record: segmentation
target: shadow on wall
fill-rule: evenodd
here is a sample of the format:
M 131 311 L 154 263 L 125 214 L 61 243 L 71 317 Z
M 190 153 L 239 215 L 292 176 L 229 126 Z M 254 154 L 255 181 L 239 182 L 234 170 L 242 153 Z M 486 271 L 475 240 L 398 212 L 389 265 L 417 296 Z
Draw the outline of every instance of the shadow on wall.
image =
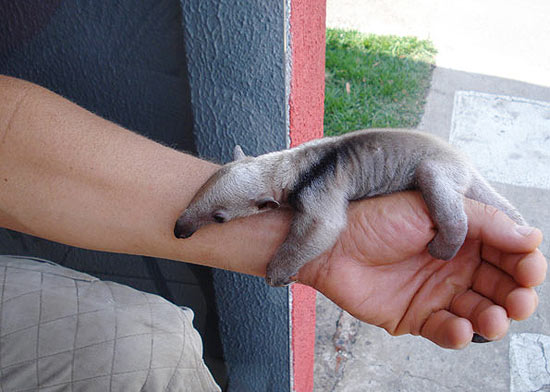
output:
M 114 121 L 127 128 L 174 147 L 194 152 L 193 125 L 180 3 L 175 0 L 147 1 L 136 7 L 133 1 L 121 0 L 114 3 L 83 0 L 72 2 L 61 2 L 57 0 L 24 2 L 3 2 L 0 28 L 7 33 L 0 37 L 0 72 L 34 82 L 63 96 L 108 120 Z M 13 39 L 10 43 L 1 43 Z

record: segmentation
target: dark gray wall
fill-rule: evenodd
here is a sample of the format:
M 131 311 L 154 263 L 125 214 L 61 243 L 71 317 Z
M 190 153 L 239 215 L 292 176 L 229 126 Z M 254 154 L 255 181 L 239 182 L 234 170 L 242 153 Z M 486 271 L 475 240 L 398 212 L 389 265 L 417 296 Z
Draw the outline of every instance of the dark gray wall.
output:
M 202 157 L 228 160 L 235 144 L 244 144 L 246 154 L 256 154 L 286 148 L 284 42 L 284 1 L 186 0 L 182 1 L 192 100 L 196 143 L 198 151 Z
M 176 0 L 74 0 L 70 1 L 50 0 L 18 1 L 0 0 L 0 72 L 37 83 L 108 119 L 165 144 L 195 153 L 192 117 L 180 2 Z M 103 279 L 116 281 L 146 291 L 158 294 L 177 304 L 191 307 L 195 312 L 194 323 L 204 339 L 205 358 L 220 384 L 224 385 L 226 377 L 218 328 L 211 272 L 208 268 L 153 258 L 95 252 L 67 246 L 7 230 L 0 229 L 0 253 L 41 257 L 94 275 Z
M 194 151 L 192 121 L 180 5 L 178 0 L 130 0 L 100 1 L 88 0 L 66 1 L 52 0 L 18 1 L 0 0 L 0 72 L 32 81 L 60 94 L 101 116 L 174 147 Z
M 52 0 L 18 1 L 0 0 L 0 72 L 34 82 L 60 94 L 103 117 L 169 145 L 220 161 L 227 161 L 235 143 L 242 144 L 247 153 L 254 155 L 286 147 L 284 68 L 284 1 L 174 0 L 118 0 L 114 1 L 80 0 L 68 1 Z M 290 389 L 288 290 L 269 288 L 261 279 L 215 270 L 215 291 L 221 322 L 223 349 L 229 370 L 229 391 L 286 391 Z M 192 306 L 196 312 L 195 323 L 203 335 L 207 360 L 222 384 L 226 380 L 214 308 L 210 305 L 214 296 L 210 271 L 201 267 L 143 257 L 100 253 L 69 247 L 6 230 L 0 230 L 0 253 L 42 257 L 111 280 L 122 282 L 143 290 L 158 293 L 177 303 Z
M 286 148 L 284 40 L 284 1 L 187 0 L 182 2 L 195 133 L 196 149 L 202 157 L 228 161 L 235 144 L 241 144 L 247 154 L 255 155 Z M 214 272 L 214 277 L 224 352 L 230 375 L 229 390 L 238 392 L 289 391 L 290 385 L 288 290 L 270 288 L 260 279 L 218 270 Z

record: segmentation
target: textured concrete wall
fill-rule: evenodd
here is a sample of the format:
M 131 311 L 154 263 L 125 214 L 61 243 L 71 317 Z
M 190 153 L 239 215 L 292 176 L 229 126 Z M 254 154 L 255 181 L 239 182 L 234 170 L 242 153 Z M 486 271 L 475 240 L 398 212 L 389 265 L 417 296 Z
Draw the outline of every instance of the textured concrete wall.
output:
M 286 118 L 284 52 L 284 2 L 260 1 L 188 0 L 183 2 L 186 44 L 197 150 L 202 157 L 224 162 L 230 159 L 234 144 L 241 144 L 246 154 L 256 155 L 285 148 L 287 135 Z M 224 353 L 229 372 L 229 391 L 273 391 L 282 392 L 290 390 L 288 288 L 270 289 L 262 279 L 216 270 L 214 276 Z
M 189 92 L 186 77 L 186 63 L 179 5 L 176 0 L 145 0 L 137 7 L 134 0 L 101 1 L 81 0 L 64 2 L 57 0 L 24 1 L 2 2 L 0 8 L 0 72 L 34 82 L 60 94 L 103 117 L 116 122 L 130 129 L 176 147 L 193 151 L 192 123 Z
M 113 2 L 40 0 L 27 7 L 25 2 L 12 2 L 11 25 L 1 20 L 8 12 L 0 15 L 0 32 L 6 39 L 0 41 L 0 72 L 32 81 L 61 94 L 104 117 L 170 145 L 191 151 L 196 150 L 204 157 L 227 162 L 235 143 L 242 144 L 246 152 L 254 155 L 287 147 L 288 125 L 285 80 L 285 2 L 202 0 L 162 0 L 142 2 L 138 8 L 132 0 L 118 0 Z M 290 376 L 288 289 L 271 289 L 260 279 L 219 271 L 214 273 L 224 350 L 230 373 L 229 391 L 286 391 L 291 389 Z M 199 295 L 195 292 L 184 291 L 201 284 L 193 280 L 189 286 L 178 286 L 185 264 L 165 262 L 130 256 L 111 255 L 71 248 L 7 231 L 0 231 L 0 248 L 4 252 L 39 256 L 147 290 L 178 298 Z M 289 115 L 297 122 L 293 127 L 293 145 L 320 135 L 318 99 L 318 82 L 308 89 L 308 69 L 304 69 L 293 82 L 295 104 Z M 305 340 L 295 337 L 294 350 L 308 349 L 309 332 Z M 309 362 L 297 368 L 302 379 L 310 377 Z M 203 308 L 196 319 L 202 326 L 211 315 Z M 308 90 L 315 93 L 314 101 L 315 110 L 309 114 Z M 307 6 L 298 15 L 302 15 L 295 25 L 308 21 Z M 312 320 L 310 312 L 304 323 L 295 325 L 295 333 Z M 214 338 L 206 336 L 205 347 L 208 354 Z M 299 36 L 308 43 L 308 29 L 301 29 Z M 308 53 L 304 52 L 298 63 L 308 64 Z M 163 276 L 170 277 L 169 285 L 158 287 L 154 285 L 164 282 Z M 308 310 L 297 305 L 293 311 L 300 313 Z M 309 49 L 296 44 L 298 51 Z
M 25 1 L 0 1 L 0 72 L 34 82 L 60 94 L 101 116 L 170 146 L 194 152 L 193 127 L 181 17 L 181 6 L 179 0 L 75 0 L 71 1 L 51 0 L 29 0 Z M 71 247 L 0 228 L 0 253 L 41 257 L 103 278 L 130 285 L 138 289 L 159 294 L 179 305 L 192 307 L 196 315 L 194 323 L 203 336 L 206 360 L 221 384 L 224 380 L 224 370 L 213 299 L 214 295 L 209 268 L 146 257 L 97 252 Z
M 243 144 L 246 154 L 258 154 L 286 147 L 284 60 L 284 9 L 282 1 L 268 1 L 189 0 L 183 2 L 186 45 L 192 87 L 191 91 L 197 147 L 201 157 L 228 160 L 235 144 Z

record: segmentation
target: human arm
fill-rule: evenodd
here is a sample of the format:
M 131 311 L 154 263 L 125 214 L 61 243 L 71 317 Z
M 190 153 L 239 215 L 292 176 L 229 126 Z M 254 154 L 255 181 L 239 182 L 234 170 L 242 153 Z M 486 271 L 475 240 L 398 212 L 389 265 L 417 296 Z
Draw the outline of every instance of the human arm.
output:
M 174 223 L 197 190 L 219 166 L 168 148 L 101 118 L 49 91 L 33 84 L 9 77 L 0 77 L 0 209 L 0 226 L 71 245 L 90 249 L 133 254 L 140 254 L 187 261 L 262 276 L 268 260 L 284 237 L 289 215 L 281 213 L 242 222 L 233 222 L 222 227 L 208 227 L 187 241 L 176 240 L 173 234 Z M 241 238 L 248 238 L 250 242 L 262 246 L 242 248 Z
M 263 277 L 267 264 L 286 236 L 291 215 L 286 211 L 276 211 L 230 222 L 223 225 L 207 225 L 185 241 L 174 239 L 173 229 L 176 219 L 200 187 L 218 166 L 160 145 L 101 118 L 38 86 L 12 78 L 0 77 L 0 226 L 75 246 L 106 251 L 147 255 L 201 264 Z M 349 225 L 333 249 L 305 266 L 300 272 L 299 280 L 316 288 L 361 320 L 383 327 L 393 334 L 411 333 L 420 334 L 445 347 L 463 347 L 471 338 L 473 328 L 488 337 L 501 337 L 508 327 L 508 316 L 519 319 L 527 317 L 534 311 L 537 295 L 530 287 L 541 283 L 546 271 L 546 261 L 536 248 L 541 240 L 541 232 L 535 231 L 526 237 L 515 237 L 514 225 L 501 214 L 472 202 L 467 203 L 470 226 L 468 241 L 454 260 L 447 262 L 431 259 L 425 249 L 435 232 L 422 198 L 416 193 L 402 193 L 354 203 L 349 208 Z M 494 292 L 483 292 L 483 297 L 476 296 L 487 281 L 493 282 Z M 483 251 L 494 258 L 487 263 L 480 262 Z M 495 251 L 508 261 L 501 266 Z M 465 315 L 464 308 L 474 310 Z M 488 268 L 491 262 L 499 268 Z

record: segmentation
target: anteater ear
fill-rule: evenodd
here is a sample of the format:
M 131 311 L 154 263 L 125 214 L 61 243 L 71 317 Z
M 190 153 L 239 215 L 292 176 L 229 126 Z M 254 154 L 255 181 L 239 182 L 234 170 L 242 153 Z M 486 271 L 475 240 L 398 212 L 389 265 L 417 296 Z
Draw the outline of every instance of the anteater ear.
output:
M 246 156 L 239 144 L 234 147 L 233 156 L 233 160 L 236 161 L 246 157 Z
M 255 204 L 258 209 L 260 210 L 275 209 L 280 207 L 280 205 L 278 201 L 277 201 L 272 197 L 264 197 L 259 199 L 255 200 Z

